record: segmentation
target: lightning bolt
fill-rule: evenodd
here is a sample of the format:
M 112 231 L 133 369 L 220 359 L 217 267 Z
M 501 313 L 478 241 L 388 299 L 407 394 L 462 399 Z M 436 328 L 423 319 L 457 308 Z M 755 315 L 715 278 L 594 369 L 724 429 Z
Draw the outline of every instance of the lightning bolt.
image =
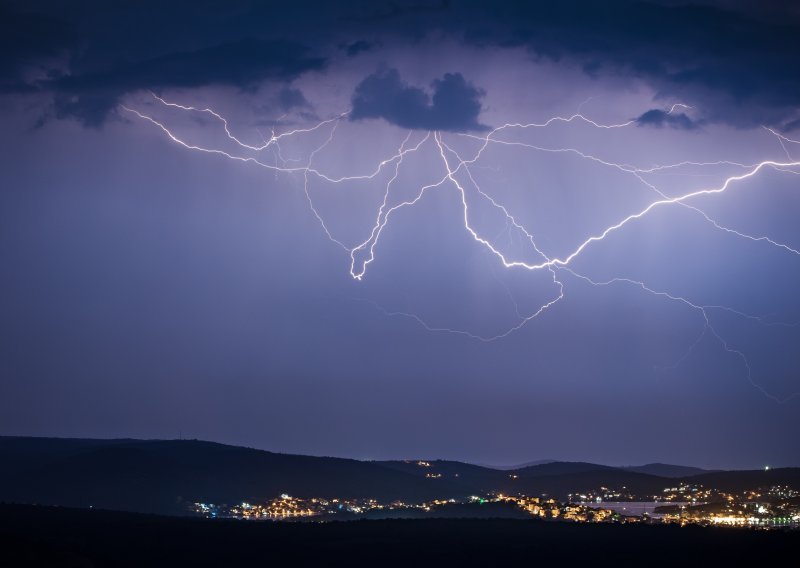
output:
M 641 281 L 622 277 L 598 280 L 576 271 L 572 266 L 575 260 L 589 252 L 594 244 L 661 209 L 678 206 L 697 214 L 712 228 L 734 237 L 764 244 L 795 256 L 800 256 L 800 250 L 766 235 L 755 235 L 721 224 L 692 202 L 701 197 L 722 195 L 767 169 L 799 175 L 800 162 L 794 160 L 787 146 L 800 143 L 766 127 L 767 131 L 777 139 L 787 160 L 766 159 L 753 163 L 726 161 L 686 161 L 642 167 L 616 162 L 570 147 L 549 147 L 506 139 L 505 133 L 535 129 L 546 129 L 556 124 L 580 124 L 602 131 L 627 128 L 637 124 L 635 119 L 609 124 L 600 123 L 582 114 L 581 109 L 591 98 L 584 102 L 574 114 L 549 118 L 543 122 L 507 123 L 493 129 L 484 136 L 462 133 L 453 136 L 479 143 L 472 156 L 462 157 L 445 138 L 442 132 L 434 131 L 419 135 L 410 130 L 395 152 L 381 160 L 366 172 L 343 176 L 323 172 L 313 164 L 316 156 L 334 142 L 339 125 L 350 113 L 344 112 L 310 126 L 262 136 L 261 144 L 249 144 L 233 133 L 228 120 L 213 109 L 178 104 L 151 93 L 157 104 L 166 109 L 209 116 L 222 127 L 227 142 L 235 151 L 192 143 L 179 136 L 162 121 L 139 110 L 122 105 L 120 109 L 156 127 L 171 141 L 186 149 L 213 155 L 263 168 L 278 174 L 303 176 L 303 192 L 311 212 L 329 240 L 348 254 L 350 276 L 360 282 L 375 259 L 381 236 L 398 211 L 418 205 L 429 191 L 453 188 L 459 196 L 463 226 L 470 237 L 496 259 L 503 268 L 533 272 L 548 271 L 552 295 L 528 314 L 522 312 L 507 286 L 506 291 L 515 308 L 517 321 L 499 333 L 486 336 L 466 330 L 432 326 L 417 314 L 387 310 L 371 301 L 385 315 L 409 318 L 430 332 L 452 333 L 485 342 L 496 341 L 517 331 L 565 298 L 564 274 L 592 287 L 623 286 L 635 288 L 652 296 L 684 306 L 700 315 L 702 326 L 698 336 L 674 366 L 682 364 L 705 337 L 712 337 L 724 352 L 740 360 L 749 383 L 767 397 L 780 404 L 800 395 L 797 391 L 781 399 L 754 380 L 751 364 L 743 352 L 731 346 L 712 323 L 711 312 L 722 311 L 768 326 L 798 326 L 794 323 L 768 321 L 762 317 L 722 305 L 703 305 L 688 298 L 657 289 Z M 587 237 L 567 254 L 556 256 L 547 254 L 530 231 L 505 206 L 479 186 L 472 172 L 490 146 L 515 147 L 534 152 L 571 155 L 632 177 L 654 198 L 645 206 Z M 391 174 L 382 189 L 382 199 L 369 232 L 361 242 L 349 244 L 335 235 L 316 205 L 310 191 L 310 180 L 314 178 L 330 184 L 376 180 L 387 168 Z M 536 260 L 524 260 L 504 252 L 496 237 L 490 238 L 482 234 L 471 221 L 471 204 L 485 203 L 504 217 L 509 240 L 513 231 L 520 235 Z M 418 188 L 412 197 L 399 200 L 392 195 L 405 158 L 424 149 L 434 152 L 442 168 L 441 175 L 433 181 Z M 670 196 L 656 186 L 650 177 L 689 168 L 727 167 L 739 170 L 717 184 Z M 327 137 L 308 152 L 307 158 L 286 158 L 280 143 L 319 131 L 327 132 Z M 676 102 L 665 113 L 693 107 Z M 272 152 L 272 164 L 261 157 L 264 152 Z

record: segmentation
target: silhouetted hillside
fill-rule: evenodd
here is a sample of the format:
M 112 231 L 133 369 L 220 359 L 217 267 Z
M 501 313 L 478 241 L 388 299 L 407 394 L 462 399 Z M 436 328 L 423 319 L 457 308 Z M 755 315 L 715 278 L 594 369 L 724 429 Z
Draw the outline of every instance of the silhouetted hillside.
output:
M 184 513 L 186 502 L 237 503 L 246 500 L 266 500 L 283 493 L 304 497 L 369 497 L 384 500 L 400 499 L 413 501 L 462 496 L 463 489 L 444 480 L 423 478 L 383 467 L 374 463 L 346 459 L 279 454 L 258 450 L 197 441 L 81 440 L 1 437 L 0 442 L 0 496 L 1 501 L 115 509 L 147 512 Z
M 583 493 L 603 487 L 615 489 L 620 489 L 624 487 L 635 493 L 649 495 L 660 491 L 672 481 L 659 477 L 620 470 L 612 468 L 608 469 L 570 473 L 559 475 L 533 475 L 528 477 L 506 478 L 499 485 L 498 489 L 506 493 L 522 493 L 532 495 L 539 495 L 544 494 L 558 499 L 565 500 L 569 494 Z
M 607 466 L 582 462 L 551 462 L 530 466 L 516 470 L 498 470 L 454 461 L 435 460 L 426 462 L 408 461 L 376 462 L 388 467 L 419 476 L 431 476 L 442 475 L 438 479 L 458 483 L 479 492 L 499 491 L 512 494 L 521 493 L 533 495 L 545 494 L 563 499 L 570 493 L 584 492 L 601 487 L 625 487 L 645 490 L 649 493 L 655 489 L 659 491 L 673 481 L 650 475 L 633 472 Z
M 417 476 L 455 483 L 471 493 L 492 491 L 489 487 L 495 488 L 505 479 L 509 478 L 510 472 L 502 471 L 462 462 L 443 460 L 421 461 L 390 461 L 374 462 L 381 466 Z

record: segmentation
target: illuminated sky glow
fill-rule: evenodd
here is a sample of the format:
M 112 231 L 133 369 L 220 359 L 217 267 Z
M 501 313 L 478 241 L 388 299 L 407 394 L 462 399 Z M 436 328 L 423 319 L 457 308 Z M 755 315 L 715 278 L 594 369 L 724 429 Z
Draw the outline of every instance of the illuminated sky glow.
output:
M 69 27 L 45 49 L 19 42 L 2 79 L 4 178 L 0 256 L 8 270 L 0 305 L 4 326 L 2 433 L 76 436 L 197 437 L 291 452 L 373 458 L 450 458 L 485 463 L 515 463 L 545 458 L 624 464 L 662 460 L 713 467 L 798 464 L 800 302 L 794 293 L 800 278 L 800 80 L 773 49 L 800 21 L 792 7 L 775 2 L 757 10 L 722 1 L 688 8 L 665 3 L 621 2 L 606 12 L 577 1 L 597 26 L 587 44 L 583 18 L 568 22 L 549 4 L 527 10 L 504 4 L 489 20 L 474 2 L 407 2 L 390 12 L 324 7 L 304 21 L 295 8 L 273 4 L 287 26 L 252 27 L 264 14 L 244 1 L 238 9 L 208 8 L 185 38 L 165 33 L 180 11 L 149 25 L 153 43 L 112 30 L 128 9 L 99 11 L 91 28 Z M 8 12 L 37 31 L 80 14 L 44 4 L 36 12 L 11 5 Z M 715 36 L 678 48 L 666 38 L 641 33 L 666 18 L 678 34 L 714 23 Z M 753 30 L 751 38 L 726 32 L 744 22 Z M 216 17 L 229 22 L 224 34 L 211 25 Z M 345 24 L 333 29 L 324 22 L 333 14 Z M 771 62 L 762 69 L 752 61 L 760 53 Z

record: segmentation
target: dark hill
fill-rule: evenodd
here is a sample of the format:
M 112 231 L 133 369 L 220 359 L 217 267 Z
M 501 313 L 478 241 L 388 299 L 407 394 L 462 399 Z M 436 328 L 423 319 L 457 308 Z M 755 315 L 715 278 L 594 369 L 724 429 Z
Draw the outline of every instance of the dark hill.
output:
M 559 475 L 535 475 L 527 477 L 509 478 L 504 479 L 497 489 L 509 494 L 546 495 L 561 500 L 566 500 L 569 494 L 583 493 L 603 487 L 619 490 L 624 488 L 636 494 L 649 495 L 659 492 L 672 481 L 649 475 L 609 468 L 604 470 L 584 471 Z
M 417 460 L 394 460 L 390 461 L 381 461 L 373 462 L 385 467 L 424 477 L 428 474 L 433 473 L 439 473 L 445 476 L 459 476 L 470 475 L 481 476 L 506 475 L 506 473 L 492 468 L 462 462 L 446 460 L 433 460 L 429 461 Z
M 530 466 L 516 470 L 498 470 L 460 462 L 440 460 L 422 461 L 378 461 L 382 466 L 422 477 L 441 475 L 438 479 L 456 482 L 473 493 L 503 492 L 512 494 L 523 493 L 533 495 L 545 494 L 565 499 L 568 494 L 596 489 L 602 486 L 611 487 L 656 487 L 663 488 L 666 480 L 648 475 L 630 472 L 607 466 L 582 462 L 552 462 Z
M 200 441 L 85 440 L 0 437 L 0 501 L 114 509 L 146 512 L 183 513 L 187 502 L 202 501 L 232 504 L 247 500 L 266 500 L 285 492 L 300 497 L 366 497 L 388 500 L 400 499 L 417 502 L 435 498 L 463 496 L 464 492 L 459 486 L 442 479 L 427 479 L 371 463 L 348 459 L 289 455 Z

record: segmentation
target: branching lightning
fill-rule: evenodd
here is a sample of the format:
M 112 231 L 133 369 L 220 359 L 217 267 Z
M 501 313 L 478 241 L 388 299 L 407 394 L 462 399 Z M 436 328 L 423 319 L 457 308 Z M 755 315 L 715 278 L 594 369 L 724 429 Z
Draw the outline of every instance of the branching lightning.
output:
M 660 210 L 672 206 L 682 207 L 697 215 L 712 228 L 734 237 L 760 243 L 800 258 L 800 249 L 765 235 L 753 235 L 718 222 L 695 204 L 696 198 L 720 195 L 732 190 L 766 169 L 800 175 L 800 162 L 793 158 L 791 145 L 800 143 L 771 129 L 766 129 L 779 143 L 787 159 L 768 159 L 753 163 L 726 161 L 688 161 L 644 167 L 619 163 L 570 147 L 547 147 L 505 138 L 504 133 L 546 128 L 558 123 L 567 125 L 580 123 L 600 131 L 626 128 L 636 125 L 636 119 L 610 124 L 599 123 L 579 112 L 566 116 L 556 116 L 538 123 L 506 123 L 484 134 L 450 134 L 455 139 L 471 140 L 479 145 L 471 156 L 461 156 L 442 132 L 409 132 L 393 154 L 382 159 L 370 170 L 346 176 L 338 176 L 321 171 L 314 163 L 316 156 L 336 139 L 337 128 L 349 113 L 345 112 L 310 126 L 264 136 L 262 144 L 248 144 L 233 134 L 227 119 L 213 109 L 181 105 L 151 94 L 158 105 L 176 111 L 206 115 L 221 125 L 228 143 L 235 151 L 191 143 L 179 136 L 162 121 L 133 108 L 122 106 L 123 111 L 157 127 L 171 141 L 187 149 L 257 166 L 276 173 L 302 176 L 304 196 L 312 213 L 327 237 L 349 257 L 349 272 L 353 279 L 360 281 L 365 277 L 370 264 L 374 262 L 382 235 L 399 210 L 416 206 L 429 191 L 453 188 L 458 193 L 464 230 L 504 268 L 533 272 L 548 271 L 552 294 L 530 313 L 522 313 L 509 290 L 508 294 L 519 318 L 502 332 L 488 336 L 464 330 L 432 326 L 416 314 L 387 310 L 373 303 L 383 314 L 409 318 L 431 332 L 453 333 L 481 341 L 494 341 L 510 335 L 546 312 L 565 298 L 565 277 L 595 287 L 619 285 L 636 288 L 645 293 L 684 306 L 700 315 L 701 331 L 675 366 L 686 360 L 705 337 L 712 337 L 724 351 L 740 360 L 750 384 L 775 402 L 784 402 L 800 395 L 798 391 L 785 397 L 777 397 L 755 381 L 750 362 L 743 352 L 731 346 L 713 324 L 711 313 L 721 311 L 768 326 L 793 326 L 798 324 L 775 322 L 726 306 L 701 304 L 685 297 L 659 290 L 641 281 L 620 277 L 598 280 L 577 271 L 573 266 L 576 259 L 591 252 L 593 245 Z M 560 256 L 547 254 L 534 236 L 507 207 L 479 186 L 472 172 L 489 147 L 515 147 L 523 151 L 572 155 L 632 177 L 652 198 L 647 205 L 588 236 L 568 253 Z M 376 180 L 386 170 L 391 174 L 381 188 L 382 198 L 370 230 L 360 242 L 349 243 L 335 235 L 314 202 L 309 186 L 312 177 L 330 184 Z M 737 171 L 718 184 L 671 196 L 660 189 L 647 177 L 688 168 L 727 167 Z M 477 229 L 471 217 L 471 205 L 486 204 L 505 218 L 506 226 L 521 235 L 535 260 L 526 260 L 503 251 L 496 237 L 488 237 Z M 433 181 L 418 188 L 410 198 L 396 199 L 393 191 L 406 158 L 423 150 L 433 152 L 443 169 Z M 280 143 L 327 129 L 327 138 L 309 150 L 305 160 L 286 158 Z M 691 107 L 677 102 L 664 111 L 668 114 Z M 262 155 L 272 152 L 272 164 Z

